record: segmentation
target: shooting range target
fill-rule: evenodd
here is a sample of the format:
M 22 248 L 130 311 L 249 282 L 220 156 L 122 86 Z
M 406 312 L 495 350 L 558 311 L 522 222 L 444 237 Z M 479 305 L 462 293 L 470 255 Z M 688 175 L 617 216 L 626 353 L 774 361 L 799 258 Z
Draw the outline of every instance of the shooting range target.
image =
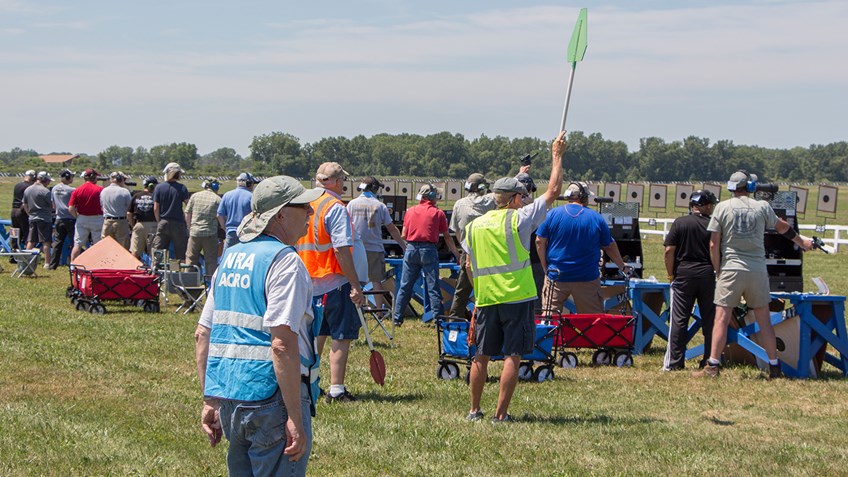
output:
M 448 181 L 445 187 L 446 187 L 444 196 L 446 200 L 450 201 L 454 201 L 459 200 L 462 196 L 463 188 L 464 184 L 458 181 Z
M 833 186 L 820 185 L 817 206 L 817 211 L 820 212 L 832 214 L 836 212 L 837 196 L 838 188 Z
M 662 184 L 650 184 L 649 189 L 649 208 L 659 208 L 664 210 L 666 206 L 667 186 Z
M 796 192 L 796 214 L 805 214 L 807 200 L 808 194 L 808 190 L 809 189 L 795 186 L 790 186 L 789 191 Z
M 418 191 L 413 190 L 413 186 L 412 182 L 398 181 L 397 184 L 396 195 L 406 196 L 409 201 L 414 200 L 415 195 Z
M 721 200 L 722 185 L 711 183 L 704 183 L 702 189 L 703 190 L 707 190 L 713 193 L 717 199 L 717 200 Z
M 679 184 L 676 186 L 675 199 L 675 207 L 682 208 L 688 208 L 691 194 L 694 190 L 694 186 L 690 184 Z
M 621 202 L 621 183 L 606 183 L 604 191 L 604 197 L 610 198 L 615 202 Z
M 396 187 L 396 182 L 394 181 L 386 181 L 384 182 L 380 181 L 382 182 L 384 186 L 382 190 L 382 194 L 385 195 L 395 195 Z
M 342 187 L 342 191 L 341 198 L 348 200 L 353 199 L 354 195 L 354 192 L 358 186 L 359 182 L 354 183 L 354 181 L 347 180 L 349 181 L 345 181 Z
M 644 188 L 644 185 L 640 184 L 627 184 L 627 193 L 625 202 L 642 204 Z

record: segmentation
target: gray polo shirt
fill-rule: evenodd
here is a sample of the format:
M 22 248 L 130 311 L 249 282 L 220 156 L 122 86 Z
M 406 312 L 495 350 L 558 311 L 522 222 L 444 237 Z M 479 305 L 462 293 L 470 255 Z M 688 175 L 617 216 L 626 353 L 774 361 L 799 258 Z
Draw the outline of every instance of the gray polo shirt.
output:
M 52 188 L 52 197 L 57 219 L 61 220 L 64 219 L 75 219 L 69 212 L 68 205 L 71 194 L 75 188 L 63 183 L 60 183 Z
M 26 189 L 23 196 L 23 203 L 27 205 L 30 221 L 39 221 L 52 222 L 52 197 L 50 191 L 40 183 L 37 182 Z
M 130 192 L 125 188 L 113 183 L 101 191 L 100 198 L 101 206 L 105 217 L 126 217 L 132 198 Z

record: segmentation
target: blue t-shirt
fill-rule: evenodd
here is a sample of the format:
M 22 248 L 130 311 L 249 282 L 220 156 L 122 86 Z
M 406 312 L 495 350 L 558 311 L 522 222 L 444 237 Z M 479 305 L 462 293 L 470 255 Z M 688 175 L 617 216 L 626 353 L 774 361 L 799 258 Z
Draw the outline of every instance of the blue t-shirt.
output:
M 582 282 L 595 280 L 600 276 L 599 263 L 601 256 L 601 247 L 605 247 L 613 243 L 608 225 L 600 214 L 579 204 L 570 203 L 549 211 L 546 219 L 536 232 L 538 236 L 548 239 L 546 255 L 549 276 L 556 275 L 551 269 L 559 270 L 557 281 L 566 282 Z
M 225 227 L 227 231 L 236 230 L 244 217 L 251 211 L 251 200 L 252 192 L 242 186 L 237 188 L 224 194 L 217 211 L 217 215 L 226 217 Z
M 159 204 L 159 211 L 160 219 L 170 220 L 184 223 L 185 220 L 182 207 L 183 203 L 188 199 L 190 195 L 185 185 L 178 182 L 166 182 L 157 185 L 154 190 L 153 195 L 153 202 Z

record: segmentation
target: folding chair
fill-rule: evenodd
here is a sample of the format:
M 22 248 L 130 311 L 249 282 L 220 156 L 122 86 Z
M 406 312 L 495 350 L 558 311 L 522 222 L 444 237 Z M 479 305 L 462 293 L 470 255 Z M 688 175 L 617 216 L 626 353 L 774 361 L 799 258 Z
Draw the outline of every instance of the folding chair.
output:
M 371 330 L 372 332 L 379 328 L 383 331 L 389 341 L 391 346 L 393 347 L 394 324 L 391 313 L 393 300 L 391 292 L 387 290 L 371 290 L 362 291 L 366 298 L 366 304 L 362 309 L 363 314 L 373 317 L 377 325 Z M 367 300 L 369 296 L 375 297 L 382 296 L 385 300 L 388 306 L 381 308 L 376 306 L 376 300 L 372 301 Z M 391 324 L 391 332 L 388 330 L 383 322 L 387 318 Z
M 40 253 L 40 249 L 34 249 L 30 250 L 24 250 L 13 252 L 4 252 L 0 253 L 0 256 L 10 257 L 16 261 L 16 268 L 12 272 L 11 276 L 14 278 L 20 278 L 26 276 L 33 278 L 37 278 L 37 270 L 39 263 Z
M 208 290 L 199 266 L 188 264 L 180 264 L 181 271 L 177 273 L 171 273 L 171 278 L 169 282 L 184 301 L 174 312 L 179 313 L 182 309 L 184 315 L 193 311 L 200 305 L 202 300 L 206 297 Z

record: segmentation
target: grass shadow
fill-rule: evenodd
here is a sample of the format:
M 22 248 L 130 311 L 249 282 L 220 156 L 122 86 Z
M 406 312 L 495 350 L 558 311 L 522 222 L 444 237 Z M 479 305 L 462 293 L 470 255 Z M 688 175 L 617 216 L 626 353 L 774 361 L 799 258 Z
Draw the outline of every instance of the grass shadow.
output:
M 713 417 L 709 417 L 705 419 L 709 422 L 719 426 L 731 426 L 735 425 L 735 421 L 723 420 Z
M 543 416 L 532 414 L 526 414 L 517 418 L 515 422 L 526 423 L 538 423 L 562 425 L 577 424 L 589 424 L 610 425 L 614 424 L 625 425 L 649 424 L 657 422 L 664 422 L 664 420 L 649 417 L 637 418 L 627 418 L 615 417 L 604 414 L 585 416 Z
M 391 403 L 406 403 L 424 400 L 424 396 L 420 393 L 398 394 L 394 394 L 388 395 L 369 391 L 362 393 L 357 393 L 358 400 L 370 402 Z

